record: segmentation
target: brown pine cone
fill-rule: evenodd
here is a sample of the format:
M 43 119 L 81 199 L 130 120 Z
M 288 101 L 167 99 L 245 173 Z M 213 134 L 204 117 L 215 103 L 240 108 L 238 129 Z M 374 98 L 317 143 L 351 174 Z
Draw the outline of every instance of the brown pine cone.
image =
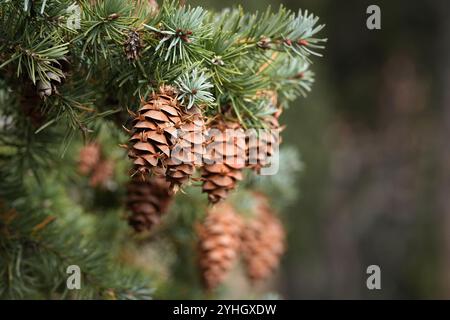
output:
M 130 144 L 128 156 L 134 161 L 136 172 L 145 175 L 153 173 L 156 168 L 160 174 L 163 165 L 163 160 L 167 159 L 170 155 L 170 142 L 165 133 L 169 130 L 175 130 L 174 127 L 180 124 L 182 112 L 173 90 L 166 87 L 162 87 L 159 93 L 153 95 L 151 99 L 142 106 L 134 116 L 133 127 L 131 132 Z
M 273 157 L 278 149 L 281 142 L 281 138 L 280 134 L 283 129 L 279 123 L 279 117 L 282 111 L 282 108 L 276 106 L 277 100 L 276 93 L 270 93 L 270 96 L 268 110 L 272 110 L 271 114 L 263 116 L 262 119 L 266 125 L 266 129 L 260 129 L 247 137 L 247 167 L 253 169 L 259 174 L 262 168 L 270 166 Z
M 209 141 L 206 148 L 205 161 L 206 162 L 202 168 L 203 192 L 208 193 L 208 198 L 211 203 L 216 203 L 226 198 L 231 190 L 235 189 L 237 182 L 243 179 L 242 170 L 245 166 L 246 147 L 245 142 L 245 136 L 244 132 L 238 123 L 219 121 L 212 124 L 210 134 Z
M 204 124 L 200 113 L 197 109 L 187 110 L 180 105 L 174 88 L 169 86 L 161 87 L 159 93 L 153 95 L 151 99 L 140 108 L 133 121 L 128 155 L 134 161 L 135 172 L 143 176 L 150 174 L 165 175 L 167 179 L 173 186 L 177 187 L 186 182 L 194 171 L 194 165 L 198 160 L 190 161 L 197 158 L 198 148 L 203 149 L 203 138 Z
M 280 140 L 278 134 L 279 136 L 279 130 L 275 129 L 263 129 L 265 130 L 260 130 L 251 134 L 247 137 L 247 155 L 246 159 L 247 167 L 253 169 L 259 174 L 262 168 L 270 166 L 272 158 L 279 147 Z M 274 119 L 277 123 L 279 122 L 275 119 Z
M 113 175 L 114 171 L 114 164 L 112 161 L 108 160 L 103 160 L 98 163 L 93 170 L 90 179 L 90 184 L 92 187 L 105 186 L 108 181 L 109 180 L 110 180 Z
M 199 248 L 200 267 L 201 269 L 203 282 L 206 289 L 210 290 L 216 287 L 223 282 L 235 262 L 236 262 L 240 245 L 240 236 L 242 225 L 242 220 L 231 205 L 227 203 L 220 203 L 209 210 L 204 223 L 198 226 Z
M 170 185 L 163 177 L 153 176 L 143 180 L 139 177 L 134 177 L 129 183 L 127 193 L 126 204 L 127 208 L 130 212 L 128 219 L 129 224 L 133 227 L 136 232 L 141 232 L 145 230 L 150 230 L 154 225 L 159 224 L 162 215 L 167 212 L 173 197 L 173 194 L 170 190 Z
M 257 194 L 255 196 L 258 203 L 255 209 L 255 217 L 247 222 L 243 227 L 242 236 L 242 252 L 248 276 L 254 282 L 267 279 L 279 265 L 280 259 L 284 251 L 285 231 L 279 219 L 273 212 L 265 195 Z
M 100 147 L 98 143 L 93 142 L 86 145 L 81 149 L 79 153 L 78 168 L 79 173 L 83 175 L 88 175 L 100 161 L 101 153 Z
M 278 149 L 281 142 L 281 138 L 280 134 L 283 129 L 279 123 L 279 118 L 282 112 L 281 105 L 278 104 L 277 92 L 270 90 L 262 91 L 257 94 L 259 98 L 264 100 L 267 104 L 263 111 L 264 111 L 260 117 L 265 124 L 265 129 L 256 130 L 246 138 L 247 148 L 246 167 L 254 170 L 259 174 L 262 168 L 270 166 L 272 159 Z
M 171 156 L 165 163 L 167 167 L 166 176 L 167 179 L 172 185 L 177 187 L 187 182 L 192 174 L 194 173 L 196 164 L 201 164 L 202 158 L 204 153 L 205 131 L 205 125 L 202 117 L 200 113 L 196 108 L 187 112 L 183 119 L 183 123 L 173 133 L 171 139 L 174 143 L 171 149 Z

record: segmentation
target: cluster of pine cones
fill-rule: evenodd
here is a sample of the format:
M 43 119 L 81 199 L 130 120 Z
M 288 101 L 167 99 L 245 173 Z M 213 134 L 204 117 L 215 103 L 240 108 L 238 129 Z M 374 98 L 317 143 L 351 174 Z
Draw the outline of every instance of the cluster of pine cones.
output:
M 285 233 L 282 225 L 270 206 L 267 196 L 255 192 L 254 197 L 256 204 L 252 218 L 245 222 L 230 204 L 223 202 L 215 206 L 209 211 L 205 220 L 198 228 L 200 265 L 204 285 L 207 290 L 213 289 L 223 282 L 231 269 L 238 259 L 241 252 L 248 276 L 252 282 L 257 282 L 268 278 L 279 265 L 280 258 L 284 251 Z
M 279 128 L 278 116 L 271 116 L 266 119 L 275 134 L 269 133 L 250 143 L 239 123 L 221 118 L 213 120 L 206 124 L 200 110 L 194 107 L 188 110 L 180 103 L 175 88 L 168 86 L 160 88 L 159 93 L 153 95 L 148 101 L 144 103 L 136 113 L 132 113 L 133 118 L 128 149 L 128 155 L 133 160 L 134 168 L 134 175 L 140 175 L 144 177 L 150 175 L 162 175 L 170 182 L 172 187 L 176 189 L 188 182 L 195 171 L 196 167 L 200 167 L 203 185 L 203 191 L 207 193 L 210 202 L 215 203 L 226 198 L 230 190 L 235 189 L 237 181 L 242 180 L 242 169 L 247 168 L 258 169 L 268 165 L 267 161 L 273 153 L 275 144 L 279 143 L 276 133 Z M 254 161 L 248 162 L 251 154 Z
M 198 108 L 186 109 L 179 100 L 176 89 L 170 86 L 162 86 L 157 93 L 153 94 L 148 101 L 144 102 L 136 113 L 130 112 L 133 118 L 131 124 L 129 144 L 125 146 L 128 150 L 128 157 L 133 160 L 132 185 L 136 184 L 139 178 L 143 184 L 150 181 L 155 177 L 162 177 L 169 183 L 164 185 L 159 184 L 155 191 L 161 193 L 160 188 L 167 188 L 162 193 L 173 194 L 181 187 L 190 181 L 197 168 L 201 170 L 201 178 L 195 178 L 202 182 L 202 191 L 207 193 L 210 203 L 217 203 L 227 197 L 230 191 L 236 188 L 237 182 L 243 179 L 243 169 L 248 168 L 258 171 L 269 164 L 268 160 L 274 154 L 274 146 L 279 143 L 278 134 L 280 127 L 278 123 L 279 113 L 268 116 L 264 119 L 273 133 L 263 132 L 263 136 L 258 139 L 249 139 L 238 122 L 229 120 L 224 117 L 214 119 L 207 123 Z M 134 193 L 135 188 L 129 188 L 129 195 L 130 223 L 137 230 L 149 230 L 159 218 L 163 212 L 157 212 L 153 209 L 144 211 L 135 209 L 143 206 L 130 204 L 136 197 Z M 147 202 L 148 206 L 154 206 L 152 199 L 148 198 Z M 142 225 L 136 228 L 136 218 Z
M 255 192 L 252 197 L 255 203 L 252 218 L 244 219 L 238 214 L 233 206 L 224 200 L 236 186 L 237 182 L 243 179 L 243 169 L 248 168 L 258 171 L 270 164 L 267 160 L 273 155 L 275 146 L 280 143 L 278 132 L 282 130 L 278 122 L 279 112 L 266 116 L 265 120 L 272 132 L 263 132 L 258 138 L 246 135 L 239 123 L 223 118 L 216 118 L 206 123 L 199 109 L 195 107 L 188 110 L 180 103 L 175 88 L 168 86 L 163 86 L 145 102 L 133 116 L 129 142 L 126 146 L 129 158 L 133 160 L 133 171 L 127 187 L 126 206 L 129 212 L 128 221 L 131 227 L 137 232 L 149 230 L 160 222 L 162 216 L 168 209 L 175 193 L 179 188 L 190 181 L 197 168 L 199 168 L 203 192 L 207 193 L 209 201 L 214 205 L 209 209 L 205 221 L 198 228 L 200 266 L 205 287 L 210 290 L 222 283 L 238 258 L 242 256 L 248 276 L 254 282 L 268 278 L 277 267 L 284 249 L 284 230 L 281 223 L 272 209 L 266 196 Z M 95 187 L 104 185 L 111 177 L 113 170 L 112 162 L 104 159 L 99 142 L 92 142 L 82 148 L 79 155 L 78 170 L 81 174 L 90 177 L 90 184 Z

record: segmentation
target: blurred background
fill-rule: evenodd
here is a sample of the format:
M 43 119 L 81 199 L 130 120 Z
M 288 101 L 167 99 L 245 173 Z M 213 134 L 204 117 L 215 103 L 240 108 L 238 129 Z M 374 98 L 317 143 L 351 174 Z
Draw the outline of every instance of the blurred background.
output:
M 308 98 L 297 101 L 284 113 L 282 121 L 288 126 L 284 134 L 285 144 L 296 145 L 302 155 L 304 169 L 298 181 L 299 193 L 298 200 L 286 210 L 284 218 L 288 222 L 289 248 L 276 283 L 284 299 L 335 299 L 450 298 L 450 148 L 448 142 L 450 134 L 450 3 L 444 0 L 420 1 L 398 1 L 266 0 L 189 0 L 190 4 L 220 9 L 238 4 L 249 10 L 263 10 L 269 5 L 276 7 L 281 3 L 294 10 L 307 9 L 320 17 L 320 21 L 328 26 L 320 36 L 329 38 L 324 57 L 315 61 L 316 82 Z M 381 30 L 368 30 L 366 26 L 366 9 L 372 3 L 381 7 Z M 373 263 L 381 268 L 381 290 L 368 290 L 366 286 L 366 268 Z

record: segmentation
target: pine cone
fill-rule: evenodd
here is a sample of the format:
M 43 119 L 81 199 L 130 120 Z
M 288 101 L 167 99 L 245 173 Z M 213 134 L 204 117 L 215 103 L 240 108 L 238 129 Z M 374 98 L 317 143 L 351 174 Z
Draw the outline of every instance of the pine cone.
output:
M 284 251 L 284 244 L 285 234 L 283 226 L 270 207 L 268 200 L 264 195 L 257 194 L 256 199 L 258 202 L 256 216 L 244 225 L 242 233 L 242 252 L 248 275 L 251 280 L 256 282 L 262 280 L 267 279 L 278 266 L 280 261 L 280 258 Z
M 135 172 L 143 176 L 153 173 L 157 175 L 166 175 L 167 179 L 172 185 L 177 187 L 188 180 L 190 176 L 194 171 L 194 165 L 198 156 L 203 153 L 203 136 L 204 125 L 199 111 L 195 108 L 186 111 L 179 103 L 174 89 L 168 85 L 161 88 L 159 93 L 154 95 L 151 100 L 142 106 L 135 117 L 131 134 L 129 151 L 128 156 L 134 160 Z
M 145 230 L 150 230 L 155 225 L 159 223 L 162 215 L 166 213 L 172 200 L 173 194 L 170 190 L 168 182 L 162 177 L 154 176 L 143 180 L 139 177 L 134 177 L 129 183 L 127 193 L 126 205 L 131 214 L 128 216 L 129 225 L 133 227 L 136 232 L 141 232 Z
M 205 160 L 206 164 L 202 167 L 203 191 L 208 193 L 209 202 L 216 203 L 224 199 L 228 196 L 229 191 L 235 189 L 237 181 L 243 180 L 242 170 L 245 166 L 245 161 L 246 149 L 244 132 L 238 123 L 220 121 L 215 123 L 211 126 L 210 139 L 206 149 Z
M 272 158 L 279 147 L 280 140 L 278 135 L 280 131 L 272 131 L 269 129 L 267 130 L 259 130 L 258 132 L 254 132 L 247 137 L 247 152 L 246 163 L 247 163 L 246 167 L 254 170 L 258 173 L 260 173 L 262 168 L 267 167 L 271 165 Z
M 200 266 L 202 273 L 202 278 L 206 289 L 210 290 L 216 287 L 224 281 L 228 273 L 237 259 L 240 245 L 240 236 L 242 225 L 242 221 L 239 215 L 235 211 L 232 206 L 226 203 L 221 203 L 210 209 L 203 224 L 199 225 L 198 229 Z
M 112 161 L 108 160 L 103 160 L 98 163 L 95 167 L 90 178 L 90 184 L 92 187 L 105 186 L 109 179 L 113 176 L 114 170 L 114 164 Z
M 176 127 L 180 125 L 183 112 L 181 109 L 173 89 L 169 87 L 162 87 L 159 93 L 152 96 L 152 98 L 139 109 L 133 121 L 133 127 L 131 131 L 130 145 L 128 155 L 134 162 L 136 173 L 142 174 L 142 176 L 153 173 L 161 174 L 165 173 L 164 166 L 164 162 L 170 155 L 170 141 L 168 132 L 172 132 L 176 131 Z
M 80 174 L 85 175 L 89 174 L 100 161 L 101 153 L 100 147 L 98 143 L 93 142 L 86 145 L 80 150 L 79 155 L 78 166 L 78 170 Z
M 270 166 L 272 159 L 281 142 L 281 138 L 280 134 L 283 129 L 279 123 L 279 117 L 283 109 L 279 106 L 277 106 L 277 92 L 269 91 L 259 94 L 267 97 L 268 103 L 267 110 L 271 111 L 270 115 L 265 115 L 261 118 L 267 126 L 266 129 L 255 132 L 247 137 L 247 167 L 252 169 L 259 173 L 260 173 L 261 169 L 265 167 Z
M 183 119 L 183 123 L 177 130 L 173 132 L 171 140 L 175 142 L 171 148 L 171 156 L 165 163 L 167 167 L 166 178 L 171 184 L 173 186 L 177 187 L 187 182 L 195 170 L 195 165 L 201 163 L 204 152 L 205 132 L 205 125 L 201 115 L 197 109 L 193 109 L 186 113 Z
M 128 60 L 132 61 L 136 60 L 140 57 L 140 53 L 143 46 L 143 45 L 139 32 L 135 31 L 129 31 L 128 36 L 124 44 L 124 49 Z

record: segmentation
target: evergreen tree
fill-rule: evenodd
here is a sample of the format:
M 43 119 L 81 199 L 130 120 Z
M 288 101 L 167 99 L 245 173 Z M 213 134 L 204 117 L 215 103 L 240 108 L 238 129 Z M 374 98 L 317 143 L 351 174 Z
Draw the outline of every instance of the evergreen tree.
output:
M 296 153 L 288 148 L 280 153 L 280 173 L 275 176 L 257 176 L 281 141 L 274 138 L 282 129 L 278 122 L 280 113 L 293 100 L 309 91 L 313 82 L 313 74 L 309 69 L 313 56 L 319 56 L 324 40 L 315 36 L 324 26 L 318 24 L 318 18 L 306 11 L 293 12 L 285 8 L 250 14 L 237 7 L 217 13 L 170 0 L 158 5 L 155 1 L 105 0 L 1 0 L 0 5 L 0 256 L 0 298 L 65 299 L 104 298 L 109 299 L 188 298 L 205 297 L 200 270 L 219 268 L 223 272 L 230 270 L 231 253 L 239 256 L 238 235 L 233 227 L 234 250 L 227 250 L 227 228 L 225 216 L 237 212 L 244 226 L 260 214 L 261 192 L 273 198 L 272 208 L 264 207 L 265 214 L 287 203 L 291 197 L 293 187 L 292 174 L 299 169 Z M 266 147 L 263 156 L 258 152 L 256 164 L 249 165 L 248 137 L 233 136 L 231 140 L 219 140 L 226 128 L 241 132 L 246 130 L 273 129 L 267 138 L 259 130 L 257 135 Z M 205 164 L 170 155 L 185 144 L 194 149 L 187 156 L 218 156 L 210 151 L 231 144 L 230 156 L 239 163 Z M 81 272 L 81 290 L 70 290 L 66 284 L 68 266 L 77 265 Z M 223 208 L 233 208 L 223 214 L 225 227 L 207 224 L 220 218 L 205 218 L 212 210 L 218 215 Z M 214 241 L 197 232 L 206 228 Z M 209 202 L 227 202 L 211 209 Z M 225 290 L 211 290 L 216 298 Z M 200 260 L 213 264 L 198 266 Z

